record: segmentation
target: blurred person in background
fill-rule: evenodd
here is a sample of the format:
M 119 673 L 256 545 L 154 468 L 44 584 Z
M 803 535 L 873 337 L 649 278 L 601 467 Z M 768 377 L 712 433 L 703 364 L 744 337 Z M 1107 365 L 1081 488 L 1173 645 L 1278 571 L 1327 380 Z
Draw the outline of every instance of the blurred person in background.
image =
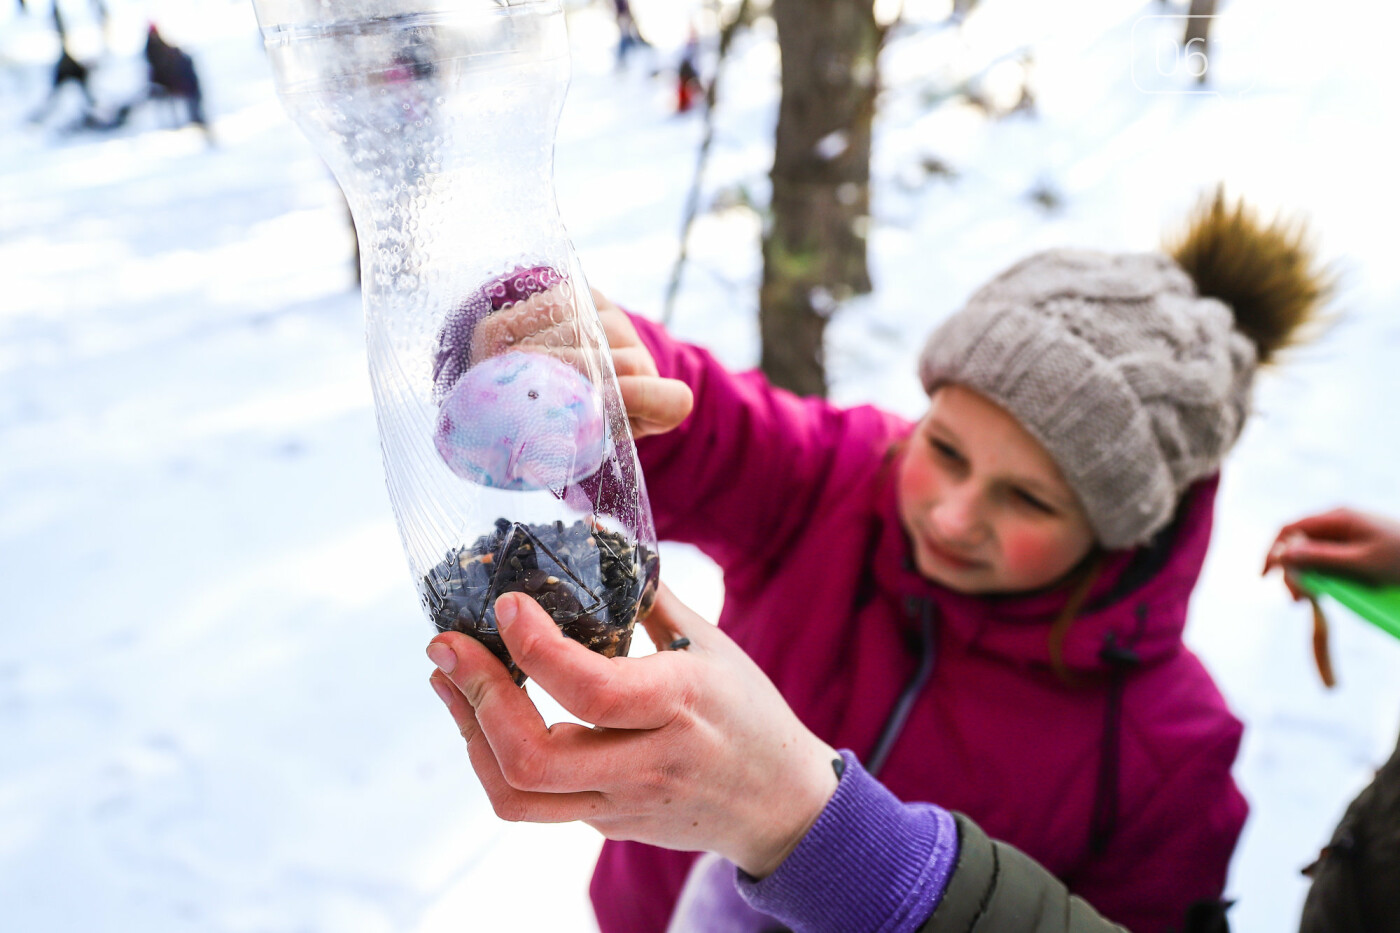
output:
M 85 100 L 88 108 L 95 107 L 96 101 L 89 85 L 90 69 L 74 57 L 65 43 L 60 46 L 60 55 L 54 66 L 49 93 L 44 103 L 30 119 L 34 122 L 40 122 L 50 113 L 65 85 L 72 83 L 77 85 Z
M 615 19 L 619 34 L 616 52 L 616 62 L 618 71 L 625 68 L 629 54 L 633 49 L 650 45 L 641 35 L 630 5 L 630 0 L 614 0 Z
M 65 85 L 75 83 L 83 95 L 86 103 L 85 114 L 97 104 L 89 84 L 90 68 L 72 55 L 69 49 L 66 26 L 59 5 L 55 2 L 52 8 L 53 25 L 59 41 L 60 53 L 52 72 L 50 91 L 44 102 L 30 118 L 31 122 L 40 123 L 51 113 Z
M 150 23 L 144 53 L 147 62 L 151 99 L 163 99 L 185 103 L 188 122 L 198 126 L 212 143 L 212 133 L 204 114 L 201 86 L 192 57 L 162 37 L 156 24 Z
M 1301 918 L 1300 933 L 1397 933 L 1400 929 L 1400 744 L 1369 785 L 1351 802 L 1318 859 L 1304 871 L 1313 878 Z M 1350 577 L 1375 585 L 1400 585 L 1400 522 L 1348 509 L 1339 509 L 1298 520 L 1281 528 L 1266 558 L 1265 573 L 1279 567 L 1295 600 L 1306 596 L 1292 577 L 1293 570 L 1318 570 Z
M 699 41 L 697 33 L 693 25 L 689 31 L 687 40 L 683 49 L 677 71 L 677 113 L 685 113 L 691 110 L 698 98 L 703 97 L 705 92 L 698 69 Z

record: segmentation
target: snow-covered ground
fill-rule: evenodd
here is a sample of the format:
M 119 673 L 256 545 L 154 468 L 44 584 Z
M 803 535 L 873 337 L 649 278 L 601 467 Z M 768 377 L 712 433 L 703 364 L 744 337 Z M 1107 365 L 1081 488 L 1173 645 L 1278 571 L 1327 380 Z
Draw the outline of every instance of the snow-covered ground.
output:
M 480 793 L 450 722 L 427 686 L 427 636 L 383 489 L 343 204 L 329 175 L 279 109 L 246 1 L 109 2 L 114 23 L 98 93 L 117 103 L 140 76 L 131 63 L 148 14 L 198 57 L 218 145 L 138 111 L 132 128 L 103 136 L 32 124 L 54 50 L 42 17 L 0 8 L 0 774 L 0 928 L 19 931 L 581 931 L 593 929 L 584 888 L 598 840 L 587 827 L 502 825 Z M 915 413 L 922 402 L 912 369 L 918 338 L 988 276 L 1030 250 L 1053 244 L 1146 249 L 1216 179 L 1272 208 L 1305 208 L 1344 274 L 1343 316 L 1331 331 L 1259 381 L 1256 416 L 1227 469 L 1216 536 L 1187 635 L 1249 727 L 1238 775 L 1254 807 L 1231 877 L 1235 927 L 1248 933 L 1290 929 L 1306 888 L 1297 870 L 1314 856 L 1340 811 L 1392 746 L 1400 720 L 1400 644 L 1334 610 L 1337 690 L 1320 688 L 1308 650 L 1310 616 L 1257 571 L 1274 529 L 1291 518 L 1343 502 L 1400 515 L 1400 331 L 1390 54 L 1397 14 L 1363 4 L 1225 3 L 1216 30 L 1214 94 L 1161 74 L 1162 4 L 985 2 L 960 31 L 932 29 L 932 4 L 908 0 L 911 22 L 890 44 L 877 146 L 872 261 L 877 293 L 847 309 L 830 330 L 836 396 Z M 559 132 L 559 204 L 592 282 L 639 311 L 660 314 L 700 129 L 699 118 L 671 115 L 669 85 L 641 59 L 614 73 L 607 3 L 571 15 L 576 75 Z M 717 141 L 705 191 L 724 205 L 699 223 L 673 329 L 743 366 L 756 360 L 757 216 L 738 193 L 765 196 L 778 62 L 770 26 L 743 35 L 722 86 Z M 928 104 L 955 74 L 976 74 L 993 100 L 1015 87 L 1027 48 L 1039 116 L 990 121 L 966 104 Z M 712 616 L 722 599 L 714 569 L 691 551 L 665 548 L 666 578 L 686 599 Z M 633 0 L 664 67 L 673 64 L 690 4 Z M 1056 192 L 1062 206 L 1049 213 L 1027 195 L 1036 187 Z M 96 55 L 101 39 L 81 26 L 75 3 L 75 41 Z M 934 157 L 956 174 L 929 173 Z

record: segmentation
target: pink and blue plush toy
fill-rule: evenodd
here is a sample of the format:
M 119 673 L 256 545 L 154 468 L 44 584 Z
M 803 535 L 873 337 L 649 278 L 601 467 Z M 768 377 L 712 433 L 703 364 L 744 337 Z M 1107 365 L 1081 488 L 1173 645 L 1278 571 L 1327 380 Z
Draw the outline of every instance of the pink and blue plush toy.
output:
M 520 269 L 481 288 L 444 326 L 435 363 L 435 393 L 442 395 L 434 438 L 437 451 L 455 474 L 482 486 L 511 490 L 551 490 L 560 495 L 566 487 L 595 474 L 607 454 L 607 422 L 602 400 L 593 384 L 573 367 L 545 353 L 515 350 L 469 365 L 471 331 L 484 316 L 563 282 L 563 277 L 550 268 Z

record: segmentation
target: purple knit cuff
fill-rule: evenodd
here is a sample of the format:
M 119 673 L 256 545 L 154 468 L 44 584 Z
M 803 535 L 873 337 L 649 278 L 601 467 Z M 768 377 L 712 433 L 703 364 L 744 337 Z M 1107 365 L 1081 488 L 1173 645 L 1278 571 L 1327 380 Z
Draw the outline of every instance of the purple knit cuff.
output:
M 867 773 L 849 749 L 840 751 L 846 767 L 837 790 L 809 832 L 772 875 L 758 881 L 738 871 L 737 889 L 750 906 L 779 920 L 800 933 L 824 931 L 897 933 L 916 930 L 935 911 L 958 859 L 958 834 L 952 814 L 932 804 L 905 804 Z

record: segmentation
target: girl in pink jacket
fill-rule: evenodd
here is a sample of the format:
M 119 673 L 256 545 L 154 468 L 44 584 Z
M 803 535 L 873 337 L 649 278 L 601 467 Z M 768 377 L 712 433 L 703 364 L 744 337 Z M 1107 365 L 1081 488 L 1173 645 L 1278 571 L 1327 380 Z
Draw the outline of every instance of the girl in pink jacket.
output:
M 771 678 L 806 725 L 831 747 L 847 749 L 897 797 L 964 812 L 989 834 L 1030 854 L 1106 916 L 1137 933 L 1180 929 L 1192 903 L 1218 901 L 1248 806 L 1230 775 L 1242 731 L 1201 662 L 1181 643 L 1188 603 L 1209 543 L 1219 465 L 1244 426 L 1253 374 L 1314 314 L 1327 290 L 1295 228 L 1264 224 L 1216 195 L 1169 255 L 1052 251 L 1031 256 L 995 278 L 931 335 L 919 365 L 931 406 L 916 425 L 871 407 L 843 409 L 773 389 L 757 373 L 731 374 L 705 352 L 638 318 L 631 321 L 659 376 L 683 381 L 694 395 L 694 410 L 676 429 L 637 442 L 660 537 L 699 545 L 724 570 L 726 596 L 720 624 Z M 603 933 L 664 931 L 698 854 L 609 840 L 590 889 Z

